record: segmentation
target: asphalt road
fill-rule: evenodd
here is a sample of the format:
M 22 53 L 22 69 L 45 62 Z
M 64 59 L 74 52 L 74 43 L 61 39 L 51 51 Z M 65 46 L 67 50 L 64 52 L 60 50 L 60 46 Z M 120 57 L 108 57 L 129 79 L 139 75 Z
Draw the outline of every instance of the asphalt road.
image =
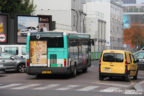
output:
M 99 81 L 98 78 L 98 65 L 96 61 L 93 61 L 93 63 L 91 67 L 89 68 L 87 73 L 79 73 L 77 77 L 73 78 L 72 77 L 59 75 L 55 76 L 49 76 L 38 78 L 35 77 L 37 76 L 31 76 L 24 73 L 6 73 L 5 75 L 1 76 L 0 77 L 0 96 L 126 96 L 144 96 L 144 93 L 136 91 L 133 87 L 133 85 L 144 80 L 144 76 L 143 73 L 144 71 L 139 71 L 138 80 L 131 80 L 131 82 L 127 82 L 120 78 L 115 78 L 111 79 L 107 78 L 103 81 Z

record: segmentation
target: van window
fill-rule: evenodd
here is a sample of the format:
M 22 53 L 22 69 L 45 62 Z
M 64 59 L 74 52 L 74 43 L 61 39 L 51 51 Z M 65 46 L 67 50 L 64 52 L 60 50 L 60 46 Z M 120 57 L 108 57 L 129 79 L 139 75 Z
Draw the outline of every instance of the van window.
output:
M 5 47 L 4 50 L 4 52 L 6 52 L 10 53 L 14 55 L 18 55 L 18 47 Z
M 104 53 L 103 57 L 103 61 L 106 62 L 123 62 L 123 54 L 117 53 Z
M 21 52 L 22 50 L 22 55 L 26 55 L 26 47 L 22 47 L 22 49 Z

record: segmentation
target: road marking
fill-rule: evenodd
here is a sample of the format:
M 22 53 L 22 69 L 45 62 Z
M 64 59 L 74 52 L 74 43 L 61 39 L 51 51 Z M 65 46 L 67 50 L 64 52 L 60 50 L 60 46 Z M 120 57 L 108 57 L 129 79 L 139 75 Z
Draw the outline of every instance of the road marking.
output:
M 34 90 L 43 90 L 52 88 L 60 86 L 60 84 L 52 84 L 42 87 L 34 88 Z
M 114 87 L 111 87 L 107 88 L 99 91 L 102 92 L 121 92 L 123 91 L 118 88 Z
M 131 86 L 131 84 L 129 85 L 125 85 L 127 84 L 123 85 L 121 84 L 117 84 L 107 83 L 109 82 L 105 83 L 97 82 L 92 82 L 96 84 L 109 85 L 117 87 L 122 87 L 127 88 Z
M 10 89 L 18 90 L 25 89 L 31 87 L 39 86 L 41 84 L 32 84 L 23 86 L 12 88 Z
M 143 93 L 135 90 L 125 90 L 124 94 L 129 95 L 141 95 Z
M 55 89 L 58 90 L 67 90 L 78 87 L 80 85 L 69 85 L 66 87 Z
M 95 89 L 99 87 L 100 86 L 87 86 L 89 87 L 85 87 L 77 90 L 78 91 L 90 91 Z
M 18 86 L 23 84 L 19 84 L 15 83 L 14 84 L 4 85 L 5 86 L 0 86 L 0 89 L 6 88 Z

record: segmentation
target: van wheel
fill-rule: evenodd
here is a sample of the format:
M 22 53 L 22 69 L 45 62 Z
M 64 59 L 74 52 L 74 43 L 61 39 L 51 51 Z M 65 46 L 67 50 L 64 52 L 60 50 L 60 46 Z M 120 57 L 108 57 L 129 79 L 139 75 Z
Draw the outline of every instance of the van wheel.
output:
M 132 78 L 135 80 L 137 80 L 138 71 L 137 69 L 136 75 Z
M 19 66 L 18 64 L 17 71 L 20 73 L 24 73 L 25 71 L 25 64 L 20 64 Z
M 104 77 L 101 75 L 99 75 L 99 80 L 104 80 Z
M 86 73 L 87 72 L 87 68 L 85 68 L 81 70 L 83 71 L 81 72 Z
M 77 70 L 75 65 L 72 73 L 72 77 L 76 77 L 77 73 Z
M 125 81 L 129 82 L 130 80 L 130 78 L 128 74 L 125 78 Z

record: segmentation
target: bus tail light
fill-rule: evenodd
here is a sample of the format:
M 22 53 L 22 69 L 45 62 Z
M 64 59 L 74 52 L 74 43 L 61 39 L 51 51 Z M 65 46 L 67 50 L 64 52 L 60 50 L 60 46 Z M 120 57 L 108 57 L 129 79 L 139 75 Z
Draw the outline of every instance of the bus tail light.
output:
M 66 67 L 66 59 L 64 59 L 64 67 Z
M 27 59 L 27 67 L 31 66 L 30 65 L 29 59 Z

